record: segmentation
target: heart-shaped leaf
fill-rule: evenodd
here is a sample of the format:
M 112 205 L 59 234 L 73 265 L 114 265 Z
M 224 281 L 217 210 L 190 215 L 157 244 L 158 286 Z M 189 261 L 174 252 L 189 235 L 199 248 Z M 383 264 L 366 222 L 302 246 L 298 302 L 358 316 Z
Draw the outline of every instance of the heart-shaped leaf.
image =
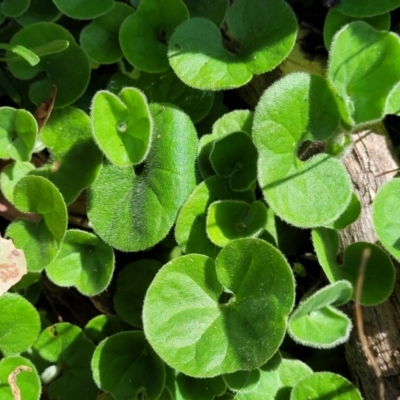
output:
M 168 53 L 170 64 L 180 79 L 189 86 L 201 89 L 217 90 L 235 88 L 243 85 L 249 81 L 254 74 L 259 74 L 272 70 L 288 55 L 294 45 L 297 28 L 297 23 L 293 12 L 284 0 L 273 0 L 266 2 L 262 0 L 237 0 L 229 7 L 226 18 L 228 32 L 224 34 L 229 38 L 224 41 L 218 28 L 211 20 L 203 18 L 192 18 L 178 26 L 170 40 Z
M 336 220 L 344 212 L 351 200 L 352 190 L 350 178 L 340 161 L 326 154 L 318 154 L 304 162 L 295 156 L 299 146 L 305 140 L 321 141 L 328 139 L 335 131 L 339 122 L 339 115 L 335 100 L 324 80 L 318 76 L 301 73 L 295 73 L 287 76 L 269 87 L 261 98 L 255 112 L 253 128 L 253 138 L 259 153 L 258 164 L 258 180 L 268 205 L 284 220 L 298 227 L 311 227 L 325 225 Z
M 163 267 L 158 273 L 149 288 L 145 298 L 143 314 L 144 331 L 152 347 L 168 364 L 189 376 L 209 377 L 242 369 L 250 370 L 261 366 L 276 352 L 284 337 L 287 317 L 293 306 L 294 298 L 294 279 L 290 267 L 280 252 L 271 245 L 259 239 L 239 239 L 231 242 L 222 249 L 215 261 L 205 256 L 194 254 L 176 258 Z
M 197 146 L 197 139 L 195 130 L 189 118 L 182 112 L 172 107 L 161 105 L 151 105 L 150 109 L 154 121 L 153 142 L 145 164 L 134 170 L 130 167 L 126 168 L 118 168 L 106 162 L 99 176 L 89 190 L 88 197 L 88 216 L 95 230 L 102 239 L 114 247 L 126 251 L 136 251 L 148 248 L 156 244 L 165 237 L 175 222 L 178 212 L 195 185 L 195 161 Z

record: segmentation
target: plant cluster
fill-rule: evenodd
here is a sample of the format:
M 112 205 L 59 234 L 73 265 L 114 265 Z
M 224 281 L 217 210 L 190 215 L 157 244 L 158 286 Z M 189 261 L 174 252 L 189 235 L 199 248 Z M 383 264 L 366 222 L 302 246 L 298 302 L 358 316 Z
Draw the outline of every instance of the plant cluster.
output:
M 349 150 L 351 133 L 400 112 L 400 36 L 390 31 L 390 12 L 400 6 L 400 0 L 343 0 L 327 12 L 322 35 L 329 57 L 324 75 L 296 71 L 282 77 L 267 88 L 254 109 L 229 110 L 223 102 L 223 94 L 248 84 L 254 76 L 273 71 L 295 51 L 298 23 L 293 7 L 283 0 L 130 0 L 4 0 L 0 2 L 1 95 L 7 105 L 0 107 L 0 158 L 4 161 L 0 177 L 0 191 L 21 216 L 9 223 L 0 244 L 0 399 L 38 400 L 41 395 L 60 400 L 132 399 L 163 400 L 214 400 L 315 399 L 356 400 L 362 397 L 354 385 L 340 374 L 315 370 L 299 359 L 288 342 L 319 349 L 331 349 L 347 341 L 353 322 L 338 307 L 355 299 L 355 285 L 365 249 L 369 248 L 361 305 L 372 306 L 387 300 L 394 286 L 395 271 L 389 254 L 399 260 L 400 217 L 392 211 L 400 206 L 400 179 L 393 179 L 380 190 L 373 206 L 374 229 L 386 251 L 374 243 L 353 243 L 345 249 L 343 261 L 338 261 L 339 232 L 358 219 L 361 207 L 341 158 Z M 101 303 L 101 294 L 111 294 L 111 312 L 99 312 L 82 326 L 72 319 L 57 322 L 57 314 L 42 295 L 45 281 Z M 329 283 L 311 288 L 307 267 L 298 262 L 299 245 L 310 232 L 317 259 Z M 84 201 L 88 224 L 71 219 L 73 207 Z M 302 148 L 317 141 L 325 150 L 310 157 L 301 157 Z M 123 267 L 116 262 L 125 251 L 131 262 Z M 308 286 L 302 293 L 298 282 Z

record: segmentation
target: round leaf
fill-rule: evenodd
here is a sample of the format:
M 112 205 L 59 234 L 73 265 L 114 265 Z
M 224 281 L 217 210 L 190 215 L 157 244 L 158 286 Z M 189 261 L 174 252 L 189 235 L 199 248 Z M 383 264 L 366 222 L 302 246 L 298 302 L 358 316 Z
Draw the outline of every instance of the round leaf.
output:
M 3 0 L 1 4 L 0 5 L 0 10 L 5 16 L 12 17 L 16 17 L 21 15 L 27 10 L 29 6 L 30 0 Z
M 120 318 L 114 315 L 107 315 L 101 314 L 91 319 L 86 325 L 84 329 L 85 335 L 94 342 L 98 343 L 110 336 L 111 336 L 122 331 L 127 331 L 131 329 L 128 325 L 123 322 Z
M 148 248 L 156 244 L 165 237 L 175 222 L 179 210 L 195 185 L 195 173 L 194 168 L 197 144 L 196 132 L 189 118 L 182 112 L 169 106 L 157 105 L 151 105 L 150 109 L 154 120 L 153 142 L 145 164 L 135 171 L 131 168 L 119 168 L 107 163 L 103 167 L 99 176 L 89 190 L 88 209 L 88 216 L 95 230 L 101 238 L 114 247 L 126 251 L 136 251 Z
M 52 22 L 56 20 L 61 16 L 61 12 L 56 7 L 52 0 L 30 0 L 29 7 L 25 13 L 15 19 L 20 25 L 25 26 L 40 22 Z
M 144 302 L 143 319 L 146 336 L 154 349 L 169 365 L 189 376 L 208 377 L 236 371 L 240 369 L 251 370 L 265 363 L 275 353 L 282 341 L 285 333 L 287 316 L 293 307 L 294 297 L 294 279 L 290 268 L 280 252 L 266 242 L 256 239 L 239 239 L 230 243 L 220 251 L 215 263 L 208 257 L 196 254 L 179 257 L 166 264 L 158 273 L 149 288 Z
M 84 92 L 89 82 L 90 74 L 90 67 L 88 57 L 84 52 L 76 43 L 74 38 L 69 31 L 57 24 L 44 22 L 30 25 L 18 31 L 13 37 L 10 42 L 12 44 L 18 44 L 26 47 L 32 51 L 36 47 L 44 46 L 56 40 L 63 40 L 69 43 L 68 48 L 62 51 L 42 56 L 39 64 L 32 68 L 25 60 L 8 62 L 9 69 L 16 78 L 23 80 L 38 78 L 30 85 L 29 92 L 29 96 L 32 102 L 38 105 L 50 96 L 54 84 L 57 88 L 57 96 L 55 102 L 55 107 L 58 108 L 64 107 L 76 101 Z M 41 73 L 45 73 L 45 79 Z
M 106 91 L 98 91 L 93 99 L 91 118 L 93 135 L 98 145 L 110 161 L 115 165 L 122 167 L 142 163 L 149 153 L 152 129 L 152 121 L 146 98 L 140 91 L 134 88 L 125 88 L 119 93 L 119 98 L 115 95 Z
M 0 298 L 0 313 L 1 317 L 0 332 L 1 341 L 0 342 L 0 350 L 5 354 L 21 353 L 33 345 L 39 335 L 40 327 L 40 321 L 39 314 L 30 302 L 18 294 L 8 293 L 4 293 Z
M 62 243 L 60 251 L 57 256 L 46 268 L 46 272 L 49 278 L 59 286 L 65 287 L 74 286 L 83 294 L 87 296 L 94 296 L 104 291 L 110 283 L 114 268 L 114 256 L 113 249 L 96 236 L 87 232 L 76 230 L 68 230 Z
M 366 0 L 361 3 L 357 0 L 345 0 L 347 1 L 339 2 L 335 8 L 342 13 L 354 17 L 370 17 L 388 12 L 400 6 L 400 0 L 384 0 L 377 2 L 373 0 Z
M 168 53 L 170 64 L 181 80 L 189 86 L 201 89 L 217 90 L 235 88 L 243 85 L 249 81 L 253 74 L 259 74 L 272 70 L 288 55 L 294 45 L 297 28 L 296 20 L 293 12 L 286 2 L 279 0 L 266 2 L 262 0 L 236 0 L 229 8 L 226 18 L 230 39 L 224 42 L 217 26 L 207 18 L 193 18 L 181 24 L 175 31 L 170 40 Z
M 164 0 L 160 2 L 153 0 L 141 0 L 136 12 L 127 18 L 126 18 L 121 27 L 119 37 L 120 42 L 123 53 L 128 62 L 140 70 L 153 73 L 166 71 L 169 67 L 167 55 L 167 44 L 173 32 L 178 25 L 189 18 L 188 10 L 182 0 Z
M 311 227 L 325 225 L 337 219 L 344 212 L 351 200 L 352 194 L 351 181 L 344 167 L 339 160 L 326 154 L 319 154 L 304 162 L 296 157 L 296 151 L 304 140 L 326 140 L 333 134 L 339 122 L 339 116 L 335 101 L 323 78 L 302 73 L 295 73 L 287 76 L 268 88 L 261 98 L 255 112 L 253 130 L 253 138 L 259 153 L 258 164 L 258 181 L 268 204 L 280 218 L 298 227 Z
M 215 0 L 209 1 L 187 0 L 183 0 L 189 11 L 191 18 L 198 17 L 203 17 L 208 19 L 218 26 L 221 25 L 225 17 L 226 12 L 228 8 L 229 0 Z
M 209 208 L 207 218 L 207 233 L 212 242 L 218 246 L 223 247 L 231 241 L 235 239 L 249 237 L 256 237 L 260 235 L 266 223 L 267 215 L 267 210 L 264 204 L 260 201 L 255 202 L 251 205 L 242 201 L 226 200 L 212 203 Z
M 141 396 L 148 400 L 157 400 L 163 390 L 165 382 L 165 369 L 163 363 L 148 344 L 142 332 L 121 332 L 106 339 L 98 345 L 94 353 L 91 364 L 94 378 L 96 383 L 101 389 L 112 393 L 113 397 L 117 400 L 124 400 L 128 398 L 138 398 Z
M 106 13 L 113 8 L 114 4 L 114 0 L 108 0 L 96 1 L 94 2 L 90 0 L 53 0 L 54 3 L 62 13 L 71 18 L 78 19 L 92 19 L 100 16 Z

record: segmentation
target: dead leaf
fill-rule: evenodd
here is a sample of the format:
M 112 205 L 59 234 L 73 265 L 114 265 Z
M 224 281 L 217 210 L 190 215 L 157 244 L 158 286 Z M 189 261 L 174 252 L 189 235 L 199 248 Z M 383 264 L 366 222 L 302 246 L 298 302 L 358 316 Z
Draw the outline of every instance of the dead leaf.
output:
M 27 268 L 25 256 L 23 251 L 15 248 L 13 241 L 5 239 L 0 236 L 0 296 L 7 292 L 9 288 L 21 280 L 23 275 L 27 274 Z
M 21 365 L 13 370 L 9 375 L 8 378 L 8 382 L 11 388 L 12 393 L 14 400 L 21 400 L 21 395 L 19 387 L 17 385 L 17 376 L 21 371 L 25 371 L 30 372 L 33 370 L 29 367 L 24 365 Z
M 40 132 L 42 128 L 43 128 L 49 118 L 51 113 L 54 106 L 56 96 L 57 92 L 57 88 L 54 84 L 52 87 L 52 91 L 48 98 L 38 106 L 38 107 L 33 114 L 37 122 L 38 126 L 38 131 Z

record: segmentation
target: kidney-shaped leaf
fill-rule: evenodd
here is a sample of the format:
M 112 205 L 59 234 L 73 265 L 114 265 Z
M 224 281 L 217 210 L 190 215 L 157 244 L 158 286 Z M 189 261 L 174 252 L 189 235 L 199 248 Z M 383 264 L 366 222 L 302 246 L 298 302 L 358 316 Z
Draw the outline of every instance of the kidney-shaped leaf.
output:
M 343 119 L 350 125 L 363 124 L 383 118 L 387 100 L 392 89 L 400 80 L 400 63 L 393 60 L 400 60 L 400 41 L 399 36 L 391 32 L 378 31 L 364 21 L 357 21 L 349 24 L 342 28 L 334 38 L 331 46 L 329 67 L 327 76 L 343 102 L 346 110 L 341 112 Z
M 14 240 L 15 245 L 23 250 L 26 256 L 28 271 L 42 271 L 54 258 L 58 252 L 65 234 L 67 226 L 67 213 L 66 206 L 61 194 L 55 186 L 48 180 L 42 177 L 36 176 L 25 176 L 15 186 L 13 197 L 13 203 L 21 212 L 39 214 L 42 218 L 39 222 L 35 222 L 25 219 L 18 219 L 12 222 L 7 228 L 6 235 Z
M 182 112 L 169 106 L 159 105 L 151 105 L 150 109 L 154 120 L 153 141 L 150 151 L 143 166 L 135 170 L 131 167 L 119 168 L 107 163 L 103 167 L 99 176 L 89 190 L 88 209 L 88 216 L 95 230 L 101 238 L 114 247 L 126 251 L 136 251 L 145 249 L 154 245 L 165 237 L 174 223 L 179 210 L 195 185 L 195 161 L 197 145 L 197 139 L 195 130 L 189 118 Z
M 353 291 L 352 286 L 348 281 L 343 280 L 335 282 L 321 289 L 300 303 L 289 319 L 288 332 L 295 341 L 307 346 L 319 348 L 331 348 L 343 343 L 348 339 L 352 325 L 351 321 L 344 313 L 333 307 L 335 305 L 340 305 L 345 303 L 350 300 Z
M 339 234 L 334 230 L 326 228 L 317 228 L 312 231 L 313 241 L 318 260 L 322 267 L 330 282 L 345 279 L 351 282 L 355 288 L 358 279 L 360 266 L 362 262 L 364 249 L 370 249 L 370 255 L 366 261 L 363 285 L 360 301 L 362 305 L 375 305 L 384 301 L 388 298 L 393 289 L 395 277 L 395 271 L 390 257 L 380 248 L 374 244 L 363 242 L 358 242 L 350 244 L 344 251 L 344 259 L 343 264 L 339 264 L 337 260 L 337 256 L 339 249 Z
M 97 92 L 93 99 L 91 118 L 93 135 L 100 148 L 113 164 L 121 167 L 138 164 L 144 161 L 149 151 L 152 131 L 152 120 L 146 98 L 142 92 L 134 88 L 125 88 L 120 92 L 119 97 L 109 92 L 103 90 Z
M 158 400 L 165 384 L 165 369 L 163 363 L 145 339 L 143 332 L 121 332 L 106 339 L 99 344 L 94 353 L 91 364 L 94 378 L 96 383 L 101 389 L 111 393 L 116 400 L 120 400 L 140 398 L 144 398 L 148 400 Z
M 325 225 L 337 219 L 346 209 L 352 198 L 351 181 L 344 167 L 339 160 L 326 154 L 318 154 L 303 162 L 296 155 L 299 145 L 306 140 L 320 141 L 328 139 L 334 132 L 339 122 L 339 115 L 335 101 L 323 78 L 302 73 L 295 73 L 287 76 L 268 88 L 261 98 L 255 113 L 253 128 L 253 138 L 259 154 L 258 163 L 258 180 L 268 204 L 280 218 L 298 227 L 311 227 Z
M 276 352 L 282 341 L 285 333 L 287 317 L 293 306 L 294 298 L 294 280 L 290 267 L 280 252 L 271 245 L 259 239 L 239 239 L 230 243 L 222 249 L 215 261 L 205 256 L 196 254 L 179 257 L 166 264 L 158 273 L 147 291 L 144 304 L 143 319 L 145 333 L 150 343 L 157 353 L 172 367 L 190 376 L 209 377 L 242 369 L 247 370 L 253 369 L 265 363 Z
M 218 27 L 208 19 L 202 18 L 192 18 L 180 25 L 175 31 L 170 40 L 168 53 L 170 64 L 181 80 L 189 86 L 201 89 L 220 90 L 242 86 L 250 80 L 253 74 L 260 74 L 273 69 L 288 55 L 294 45 L 297 29 L 297 23 L 293 12 L 286 2 L 282 0 L 273 0 L 266 2 L 262 0 L 236 0 L 228 9 L 226 20 L 229 31 L 227 35 L 229 39 L 224 41 Z

